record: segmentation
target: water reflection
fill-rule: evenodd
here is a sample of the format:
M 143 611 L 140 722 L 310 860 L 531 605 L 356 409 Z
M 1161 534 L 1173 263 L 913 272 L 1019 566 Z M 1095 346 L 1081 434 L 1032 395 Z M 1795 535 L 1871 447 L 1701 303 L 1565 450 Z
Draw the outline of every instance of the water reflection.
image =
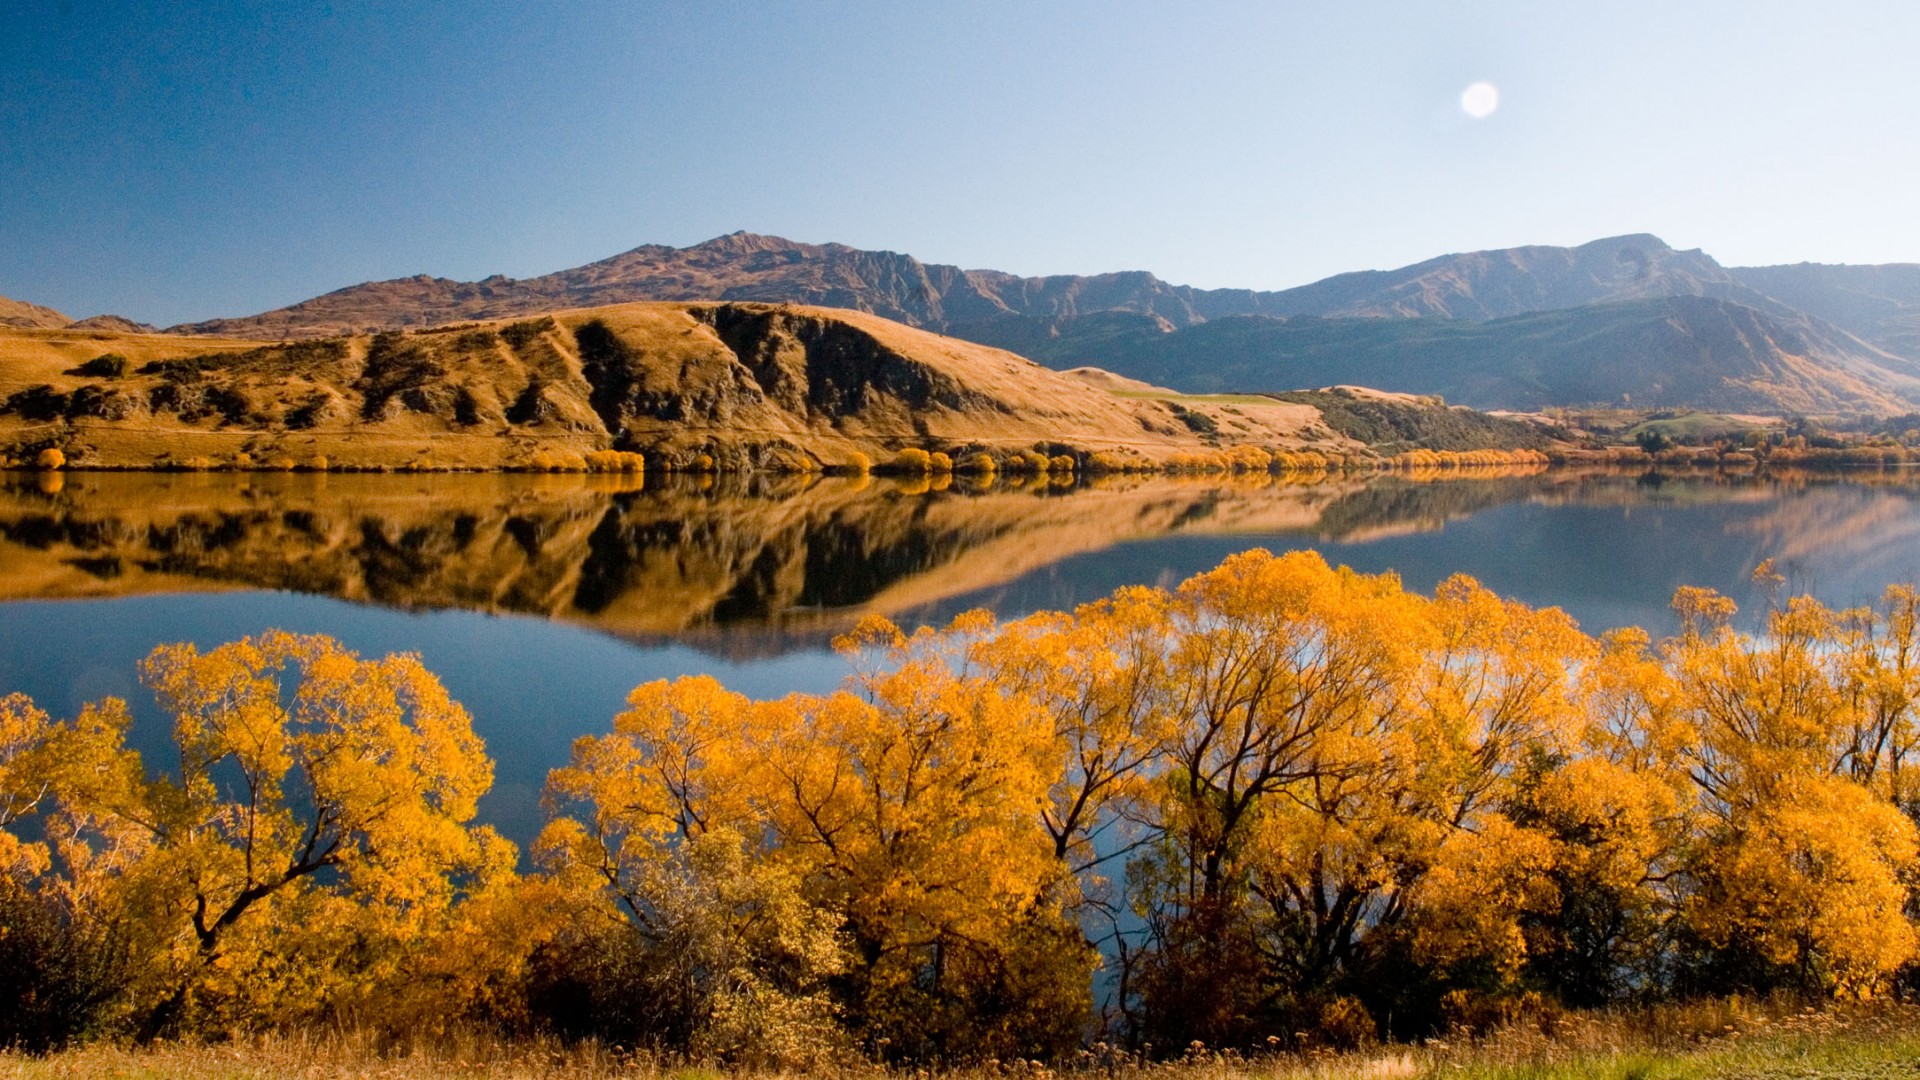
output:
M 407 610 L 452 609 L 537 615 L 636 641 L 680 640 L 744 656 L 817 643 L 867 613 L 934 618 L 976 601 L 1000 609 L 1089 599 L 1115 584 L 1165 578 L 1158 569 L 1084 574 L 1094 588 L 1027 604 L 1004 601 L 1009 585 L 1091 561 L 1136 564 L 1138 553 L 1102 554 L 1134 541 L 1191 538 L 1271 538 L 1287 545 L 1394 551 L 1394 542 L 1505 506 L 1580 508 L 1607 518 L 1546 513 L 1544 519 L 1587 526 L 1560 537 L 1509 538 L 1532 571 L 1590 560 L 1589 544 L 1697 570 L 1709 585 L 1770 554 L 1791 566 L 1885 561 L 1920 544 L 1916 478 L 1905 473 L 1758 478 L 1534 470 L 1286 481 L 1265 478 L 1127 479 L 1068 490 L 1040 483 L 928 489 L 879 479 L 697 479 L 640 487 L 631 479 L 578 476 L 109 474 L 0 476 L 0 599 L 93 598 L 243 588 L 309 593 Z M 1688 520 L 1694 537 L 1662 536 L 1657 521 L 1630 522 L 1634 510 L 1656 514 L 1700 506 L 1718 508 Z M 1451 572 L 1498 558 L 1450 544 Z M 1395 565 L 1416 585 L 1420 567 Z
M 63 477 L 13 473 L 0 483 L 0 598 L 81 598 L 234 588 L 289 590 L 407 609 L 451 608 L 540 615 L 632 639 L 699 636 L 735 629 L 814 638 L 850 624 L 865 612 L 898 613 L 1005 582 L 1054 562 L 1130 539 L 1184 532 L 1329 530 L 1334 533 L 1420 528 L 1478 505 L 1513 497 L 1503 479 L 1456 480 L 1443 484 L 1343 480 L 1313 484 L 1131 480 L 1067 490 L 1046 484 L 928 487 L 873 479 L 758 480 L 705 478 L 638 489 L 631 480 L 578 476 L 348 476 L 78 473 Z

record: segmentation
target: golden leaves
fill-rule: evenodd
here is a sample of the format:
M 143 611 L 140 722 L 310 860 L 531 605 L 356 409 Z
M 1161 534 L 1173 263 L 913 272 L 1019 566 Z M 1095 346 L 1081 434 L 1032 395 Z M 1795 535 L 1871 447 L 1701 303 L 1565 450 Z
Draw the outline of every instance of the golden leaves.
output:
M 705 676 L 639 685 L 606 732 L 581 738 L 550 778 L 536 876 L 516 876 L 512 846 L 470 823 L 493 770 L 464 710 L 413 655 L 363 659 L 328 639 L 273 632 L 210 649 L 163 645 L 142 672 L 172 719 L 179 766 L 152 774 L 125 744 L 126 706 L 108 699 L 59 724 L 19 696 L 0 699 L 0 866 L 69 903 L 125 919 L 143 963 L 131 993 L 157 1016 L 173 1003 L 224 1023 L 376 1001 L 426 1014 L 437 992 L 511 1013 L 513 985 L 547 956 L 623 941 L 674 986 L 699 985 L 700 1039 L 730 1055 L 760 1039 L 823 1047 L 848 1025 L 875 1039 L 945 1025 L 951 1047 L 973 1002 L 1028 1000 L 1084 1009 L 1091 921 L 1131 906 L 1166 994 L 1211 971 L 1256 984 L 1220 1014 L 1279 1000 L 1325 1001 L 1387 957 L 1421 966 L 1434 994 L 1541 985 L 1588 1004 L 1654 991 L 1676 964 L 1722 963 L 1820 993 L 1871 994 L 1920 954 L 1910 910 L 1920 855 L 1914 775 L 1920 738 L 1920 591 L 1894 588 L 1879 608 L 1835 611 L 1803 596 L 1776 603 L 1758 634 L 1738 632 L 1733 602 L 1707 589 L 1675 594 L 1684 632 L 1663 643 L 1630 628 L 1593 640 L 1557 609 L 1534 609 L 1455 576 L 1427 596 L 1305 553 L 1244 552 L 1173 590 L 1131 587 L 1069 613 L 1045 612 L 1002 625 L 981 611 L 911 633 L 876 617 L 835 642 L 855 672 L 839 692 L 756 702 Z
M 465 882 L 486 883 L 512 873 L 512 846 L 468 824 L 493 772 L 467 715 L 415 656 L 363 660 L 330 639 L 275 631 L 203 651 L 189 644 L 161 646 L 142 665 L 142 675 L 172 719 L 177 765 L 150 777 L 139 756 L 122 745 L 130 718 L 116 699 L 87 706 L 72 723 L 45 729 L 45 780 L 59 802 L 46 827 L 64 873 L 58 886 L 80 910 L 134 927 L 133 1005 L 146 1013 L 147 1034 L 159 1033 L 191 1012 L 242 1017 L 252 1010 L 311 1009 L 348 995 L 352 979 L 377 981 L 401 967 L 407 952 L 441 929 Z M 361 963 L 323 991 L 313 983 L 326 967 Z M 26 726 L 0 710 L 7 731 Z M 359 958 L 328 962 L 333 949 Z

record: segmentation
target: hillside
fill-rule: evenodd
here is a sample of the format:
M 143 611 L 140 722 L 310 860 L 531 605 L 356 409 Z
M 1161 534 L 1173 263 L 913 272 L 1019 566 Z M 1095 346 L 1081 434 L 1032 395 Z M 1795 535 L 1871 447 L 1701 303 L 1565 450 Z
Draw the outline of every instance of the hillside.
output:
M 277 342 L 61 330 L 0 330 L 0 447 L 19 457 L 42 446 L 59 445 L 75 463 L 137 466 L 167 463 L 329 459 L 331 465 L 506 467 L 530 463 L 541 452 L 581 453 L 608 448 L 643 452 L 653 465 L 691 466 L 705 456 L 724 469 L 820 467 L 844 464 L 859 452 L 879 461 L 904 446 L 1003 453 L 1039 446 L 1051 453 L 1109 451 L 1155 459 L 1216 444 L 1358 449 L 1324 425 L 1312 407 L 1274 401 L 1189 404 L 1110 393 L 1003 351 L 915 330 L 871 315 L 814 308 L 735 303 L 651 304 L 567 311 L 520 321 L 494 320 L 436 329 Z
M 1920 287 L 1902 267 L 1727 269 L 1702 252 L 1677 250 L 1650 234 L 1613 237 L 1574 247 L 1533 246 L 1447 255 L 1395 270 L 1352 272 L 1288 290 L 1201 289 L 1172 285 L 1147 272 L 1032 277 L 922 262 L 905 254 L 736 233 L 686 248 L 650 245 L 575 269 L 523 280 L 496 276 L 474 283 L 422 276 L 353 286 L 276 311 L 174 327 L 173 331 L 275 339 L 323 336 L 516 317 L 558 308 L 644 301 L 741 301 L 795 303 L 851 309 L 1034 357 L 1054 366 L 1123 366 L 1146 354 L 1162 369 L 1183 372 L 1170 384 L 1250 390 L 1350 381 L 1424 394 L 1448 385 L 1483 407 L 1525 408 L 1562 399 L 1561 381 L 1540 379 L 1526 365 L 1603 368 L 1564 386 L 1566 394 L 1610 390 L 1610 396 L 1571 401 L 1636 399 L 1697 406 L 1852 412 L 1907 412 L 1920 370 Z M 1320 379 L 1244 384 L 1235 373 L 1268 364 L 1260 356 L 1220 354 L 1216 335 L 1178 333 L 1215 321 L 1243 317 L 1365 319 L 1355 328 L 1314 327 L 1331 338 L 1310 347 Z M 1544 312 L 1587 312 L 1555 319 L 1548 339 L 1574 345 L 1565 358 L 1517 359 L 1522 366 L 1502 374 L 1496 364 L 1469 357 L 1467 371 L 1442 342 L 1486 341 L 1499 356 L 1516 350 L 1513 327 L 1467 328 Z M 1671 331 L 1623 326 L 1617 305 L 1691 299 L 1715 303 L 1671 306 L 1654 321 L 1673 320 Z M 1351 347 L 1348 369 L 1337 368 L 1327 350 Z M 1541 345 L 1534 327 L 1519 330 L 1520 338 Z M 1681 401 L 1674 394 L 1698 390 L 1709 396 Z
M 1683 296 L 1533 313 L 1484 322 L 1434 319 L 1232 317 L 1178 330 L 1103 340 L 1088 349 L 1067 338 L 1038 356 L 1061 367 L 1096 363 L 1119 374 L 1190 393 L 1275 391 L 1346 382 L 1442 396 L 1451 402 L 1482 408 L 1519 408 L 1609 402 L 1656 408 L 1690 405 L 1734 411 L 1844 413 L 1899 412 L 1920 383 L 1746 306 L 1722 300 Z
M 1826 321 L 1907 360 L 1920 362 L 1920 264 L 1854 265 L 1803 264 L 1734 268 L 1730 272 L 1743 284 Z
M 28 328 L 59 328 L 68 326 L 74 321 L 56 310 L 31 303 L 0 296 L 0 326 Z
M 35 329 L 109 330 L 130 333 L 156 333 L 158 328 L 115 315 L 104 314 L 76 320 L 54 309 L 31 303 L 0 296 L 0 327 Z

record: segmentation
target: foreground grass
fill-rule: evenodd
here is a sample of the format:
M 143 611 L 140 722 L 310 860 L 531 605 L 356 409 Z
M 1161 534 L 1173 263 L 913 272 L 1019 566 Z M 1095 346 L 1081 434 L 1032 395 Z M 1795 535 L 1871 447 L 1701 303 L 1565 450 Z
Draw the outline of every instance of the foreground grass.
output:
M 1050 1069 L 1037 1063 L 995 1062 L 942 1072 L 889 1070 L 854 1062 L 813 1070 L 707 1068 L 543 1040 L 504 1041 L 481 1036 L 398 1043 L 358 1034 L 270 1037 L 214 1045 L 166 1045 L 143 1049 L 97 1044 L 41 1058 L 0 1053 L 0 1078 L 187 1077 L 196 1080 L 296 1077 L 547 1078 L 554 1080 L 625 1077 L 647 1080 L 755 1080 L 807 1076 L 854 1080 L 987 1080 L 993 1078 L 1137 1077 L 1141 1080 L 1486 1080 L 1864 1080 L 1920 1078 L 1920 1007 L 1885 1007 L 1828 1012 L 1758 1012 L 1725 1003 L 1652 1015 L 1572 1017 L 1551 1025 L 1517 1027 L 1482 1040 L 1353 1051 L 1245 1058 L 1196 1050 L 1177 1062 L 1147 1062 L 1120 1055 L 1083 1054 L 1081 1060 Z

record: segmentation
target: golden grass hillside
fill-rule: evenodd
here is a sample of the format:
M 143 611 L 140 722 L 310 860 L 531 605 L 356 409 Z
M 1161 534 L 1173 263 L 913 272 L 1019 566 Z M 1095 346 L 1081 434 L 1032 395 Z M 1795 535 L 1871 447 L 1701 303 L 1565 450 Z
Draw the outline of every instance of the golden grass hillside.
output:
M 716 303 L 637 303 L 413 331 L 280 342 L 80 330 L 0 328 L 0 453 L 23 461 L 46 447 L 59 448 L 72 465 L 103 467 L 283 467 L 412 468 L 504 468 L 536 466 L 542 455 L 576 455 L 609 448 L 644 453 L 652 467 L 810 470 L 884 459 L 903 447 L 1005 456 L 1025 449 L 1156 462 L 1215 446 L 1312 447 L 1348 453 L 1362 448 L 1326 427 L 1315 408 L 1261 399 L 1187 404 L 1118 395 L 1010 354 L 853 312 L 783 305 Z

